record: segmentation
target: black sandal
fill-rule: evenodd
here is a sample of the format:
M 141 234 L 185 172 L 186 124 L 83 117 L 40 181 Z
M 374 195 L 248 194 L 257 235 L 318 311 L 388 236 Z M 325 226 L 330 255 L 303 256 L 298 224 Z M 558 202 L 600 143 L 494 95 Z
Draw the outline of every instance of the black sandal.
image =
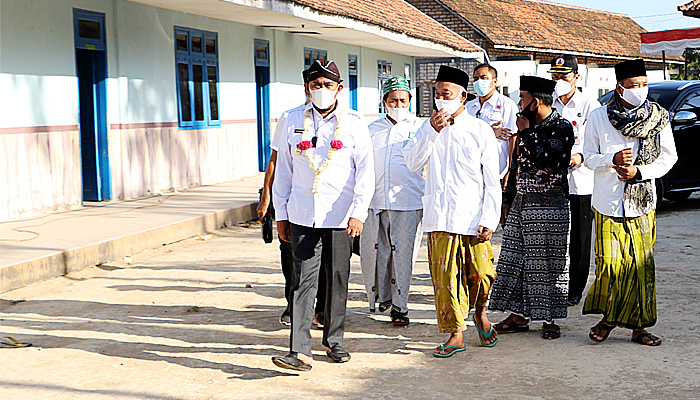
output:
M 379 304 L 378 310 L 380 313 L 384 313 L 393 307 L 391 301 L 387 301 L 389 302 L 384 302 Z
M 544 323 L 542 327 L 542 335 L 543 339 L 556 339 L 560 338 L 561 334 L 561 331 L 559 326 L 553 323 L 552 324 L 548 324 Z
M 602 339 L 600 339 L 596 338 L 594 334 L 591 332 L 589 332 L 589 338 L 594 341 L 600 343 L 604 342 L 608 337 L 611 332 L 615 327 L 614 325 L 608 325 L 600 321 L 597 325 L 590 329 L 596 329 L 597 327 L 599 335 L 602 331 L 606 331 L 606 332 L 602 337 Z
M 644 331 L 635 337 L 633 336 L 630 341 L 643 345 L 650 346 L 658 346 L 662 343 L 662 339 L 648 332 Z M 646 342 L 642 339 L 646 337 L 650 341 Z
M 403 327 L 408 326 L 410 322 L 408 316 L 407 318 L 407 313 L 403 313 L 393 310 L 392 309 L 391 316 L 391 323 L 395 326 Z
M 498 323 L 493 325 L 493 326 L 497 333 L 501 334 L 512 333 L 517 333 L 529 331 L 529 323 L 523 324 L 517 324 L 512 318 L 512 316 L 510 316 Z

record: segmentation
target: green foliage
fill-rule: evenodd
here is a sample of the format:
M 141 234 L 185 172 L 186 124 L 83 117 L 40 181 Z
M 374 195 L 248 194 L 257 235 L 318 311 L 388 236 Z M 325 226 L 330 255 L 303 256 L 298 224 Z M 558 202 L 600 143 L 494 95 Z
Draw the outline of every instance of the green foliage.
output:
M 700 79 L 700 49 L 687 49 L 685 55 L 687 62 L 688 73 L 686 79 L 691 80 L 695 80 Z M 676 80 L 680 80 L 684 79 L 683 69 L 683 65 L 678 65 L 679 74 L 672 74 L 670 79 Z

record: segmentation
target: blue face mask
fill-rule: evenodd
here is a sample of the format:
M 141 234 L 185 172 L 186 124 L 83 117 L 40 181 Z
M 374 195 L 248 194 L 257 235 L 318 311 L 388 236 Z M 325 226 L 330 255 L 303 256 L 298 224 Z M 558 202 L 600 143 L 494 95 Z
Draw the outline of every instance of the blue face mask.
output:
M 492 81 L 490 80 L 481 79 L 474 82 L 474 89 L 477 95 L 481 97 L 486 96 L 492 89 L 490 85 Z

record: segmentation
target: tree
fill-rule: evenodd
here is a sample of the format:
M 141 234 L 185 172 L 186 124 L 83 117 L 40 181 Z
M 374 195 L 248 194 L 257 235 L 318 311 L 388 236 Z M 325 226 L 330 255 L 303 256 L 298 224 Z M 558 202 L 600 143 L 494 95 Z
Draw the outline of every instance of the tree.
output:
M 695 80 L 700 79 L 700 49 L 692 49 L 688 48 L 690 49 L 686 49 L 685 55 L 686 61 L 687 75 L 685 79 L 691 80 Z M 675 74 L 671 75 L 671 79 L 678 80 L 684 79 L 684 71 L 682 64 L 679 68 L 679 74 Z

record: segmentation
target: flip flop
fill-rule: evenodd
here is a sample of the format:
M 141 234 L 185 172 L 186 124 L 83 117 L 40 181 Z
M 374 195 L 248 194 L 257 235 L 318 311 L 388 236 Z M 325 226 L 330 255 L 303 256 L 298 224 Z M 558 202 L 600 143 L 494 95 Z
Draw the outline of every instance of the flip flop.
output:
M 637 337 L 633 337 L 631 340 L 632 342 L 648 346 L 658 346 L 662 343 L 662 339 L 648 332 L 640 333 Z M 648 338 L 651 341 L 647 342 L 644 342 L 643 339 L 644 337 Z M 653 341 L 656 340 L 658 341 Z
M 481 337 L 489 338 L 492 334 L 494 330 L 494 327 L 492 323 L 491 325 L 488 333 L 486 333 L 482 330 L 481 330 L 476 322 L 475 316 L 473 316 L 472 320 L 477 330 L 477 335 L 483 347 L 494 347 L 498 341 L 498 335 L 492 343 L 488 344 L 484 344 L 484 339 Z
M 603 335 L 601 339 L 596 338 L 594 334 L 591 332 L 589 332 L 589 338 L 594 341 L 599 343 L 603 342 L 607 339 L 611 332 L 616 326 L 614 325 L 610 325 L 606 324 L 601 321 L 597 325 L 590 329 L 592 329 L 597 328 L 599 333 L 603 331 L 604 330 L 606 331 L 605 335 Z
M 21 348 L 28 347 L 32 346 L 32 343 L 26 342 L 20 342 L 13 338 L 8 336 L 9 337 L 3 337 L 0 341 L 0 348 Z
M 433 356 L 439 358 L 448 358 L 452 356 L 456 353 L 458 352 L 462 352 L 466 350 L 466 346 L 461 348 L 452 345 L 448 345 L 440 344 L 440 349 L 443 350 L 450 348 L 453 349 L 448 353 L 444 354 L 433 352 Z

